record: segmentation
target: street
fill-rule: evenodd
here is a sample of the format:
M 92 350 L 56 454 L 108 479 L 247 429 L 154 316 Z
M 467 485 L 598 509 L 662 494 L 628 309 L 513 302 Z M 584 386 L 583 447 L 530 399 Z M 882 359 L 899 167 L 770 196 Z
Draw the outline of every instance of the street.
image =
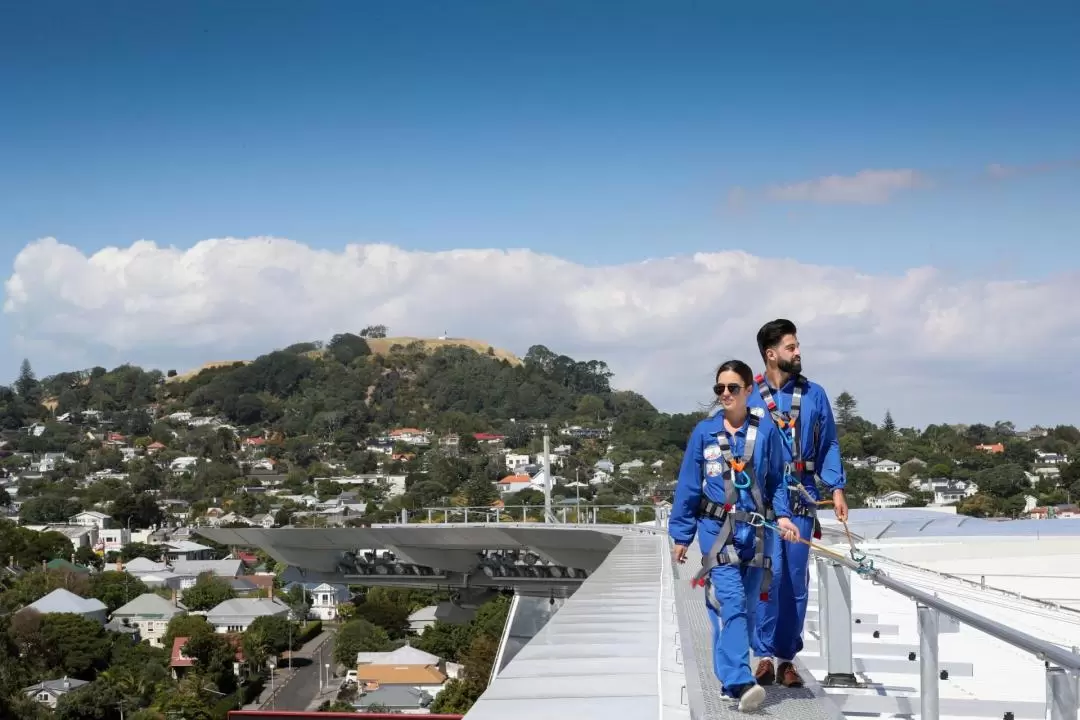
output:
M 265 708 L 280 711 L 306 711 L 314 701 L 316 706 L 321 701 L 319 697 L 320 683 L 320 664 L 324 665 L 328 663 L 333 667 L 334 663 L 332 658 L 334 643 L 333 636 L 328 633 L 324 633 L 310 642 L 293 656 L 293 675 L 280 690 L 273 702 Z M 331 679 L 331 683 L 334 688 L 341 682 L 340 678 Z M 323 697 L 330 698 L 330 693 L 325 693 Z

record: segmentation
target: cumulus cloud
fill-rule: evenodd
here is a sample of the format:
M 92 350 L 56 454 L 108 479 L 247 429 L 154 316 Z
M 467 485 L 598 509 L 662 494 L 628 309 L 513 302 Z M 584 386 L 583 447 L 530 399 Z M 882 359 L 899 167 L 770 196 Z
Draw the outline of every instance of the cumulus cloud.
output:
M 794 183 L 771 186 L 764 191 L 770 200 L 785 202 L 807 202 L 821 204 L 849 204 L 870 205 L 886 203 L 900 192 L 930 185 L 930 179 L 924 174 L 912 169 L 867 169 L 850 176 L 830 175 Z
M 1037 375 L 1048 369 L 1047 358 L 1073 358 L 1080 342 L 1080 311 L 1074 303 L 1076 275 L 1039 282 L 959 282 L 929 267 L 894 276 L 862 274 L 849 269 L 762 258 L 738 250 L 591 268 L 528 250 L 463 250 L 415 252 L 383 244 L 350 245 L 339 251 L 316 249 L 284 238 L 207 239 L 188 249 L 164 248 L 144 241 L 87 255 L 50 237 L 30 244 L 19 253 L 6 286 L 4 310 L 41 371 L 85 367 L 115 359 L 183 369 L 206 361 L 249 358 L 274 348 L 382 322 L 401 335 L 472 337 L 522 354 L 537 342 L 576 357 L 604 359 L 613 367 L 617 387 L 637 389 L 664 409 L 688 410 L 707 399 L 714 365 L 732 355 L 760 365 L 752 339 L 761 322 L 787 316 L 800 325 L 807 373 L 835 393 L 852 390 L 872 419 L 889 406 L 899 422 L 1012 418 L 1019 422 L 1034 421 Z

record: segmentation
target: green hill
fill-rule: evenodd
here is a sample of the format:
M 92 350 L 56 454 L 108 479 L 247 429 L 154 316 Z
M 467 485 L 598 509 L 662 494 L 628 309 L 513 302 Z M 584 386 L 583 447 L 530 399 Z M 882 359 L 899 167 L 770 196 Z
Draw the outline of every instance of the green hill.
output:
M 238 491 L 250 479 L 240 461 L 268 457 L 293 491 L 316 491 L 312 479 L 375 470 L 407 475 L 407 494 L 394 499 L 374 497 L 376 512 L 388 515 L 404 507 L 421 507 L 464 499 L 491 501 L 491 483 L 508 473 L 502 457 L 471 437 L 477 432 L 504 435 L 506 448 L 534 454 L 540 451 L 543 426 L 549 428 L 553 447 L 568 445 L 573 449 L 557 473 L 587 481 L 597 460 L 606 457 L 617 463 L 640 458 L 646 467 L 604 489 L 604 503 L 619 504 L 652 492 L 666 493 L 695 416 L 661 414 L 639 394 L 612 389 L 612 374 L 602 360 L 579 361 L 536 344 L 521 359 L 477 341 L 416 341 L 403 344 L 395 338 L 366 338 L 346 333 L 322 342 L 299 343 L 249 361 L 223 364 L 168 382 L 162 372 L 130 366 L 58 374 L 39 381 L 29 375 L 16 383 L 18 390 L 0 389 L 0 422 L 12 450 L 34 453 L 65 452 L 75 463 L 47 474 L 47 485 L 102 469 L 127 470 L 133 479 L 131 490 L 158 489 L 166 496 L 196 503 L 233 498 L 250 512 L 263 507 Z M 369 441 L 403 426 L 431 431 L 430 446 L 399 446 L 397 461 L 368 450 Z M 51 518 L 126 491 L 121 482 L 109 483 L 66 495 L 36 514 Z M 177 412 L 190 412 L 193 417 L 220 418 L 237 430 L 234 434 L 170 419 Z M 189 474 L 174 476 L 161 470 L 163 462 L 185 455 L 206 459 Z M 136 447 L 137 459 L 124 464 L 118 449 L 125 444 Z M 37 420 L 46 428 L 40 435 L 19 431 Z M 257 453 L 243 447 L 247 437 L 262 437 Z M 153 456 L 140 449 L 157 442 Z M 649 469 L 657 460 L 663 461 L 660 473 Z M 439 443 L 459 436 L 458 446 Z

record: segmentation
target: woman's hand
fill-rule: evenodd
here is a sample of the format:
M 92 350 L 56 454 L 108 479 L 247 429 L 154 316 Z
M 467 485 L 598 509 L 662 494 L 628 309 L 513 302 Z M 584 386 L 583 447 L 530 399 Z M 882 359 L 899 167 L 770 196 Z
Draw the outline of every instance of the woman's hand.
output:
M 674 547 L 674 560 L 676 564 L 682 564 L 685 562 L 688 546 L 676 544 Z
M 779 528 L 782 539 L 793 542 L 798 542 L 800 539 L 800 533 L 798 527 L 792 522 L 790 518 L 780 518 L 777 523 Z

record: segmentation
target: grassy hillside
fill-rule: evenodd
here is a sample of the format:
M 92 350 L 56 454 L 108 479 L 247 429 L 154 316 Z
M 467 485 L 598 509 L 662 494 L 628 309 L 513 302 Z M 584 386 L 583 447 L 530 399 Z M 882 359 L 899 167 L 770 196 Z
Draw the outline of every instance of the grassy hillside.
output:
M 409 346 L 420 347 L 426 352 L 431 352 L 444 347 L 462 347 L 470 349 L 480 354 L 488 355 L 518 366 L 522 365 L 522 360 L 513 353 L 493 346 L 483 341 L 461 338 L 423 338 L 405 336 L 382 338 L 365 338 L 372 354 L 384 356 L 391 354 L 394 348 L 399 350 Z M 241 364 L 249 364 L 251 360 L 235 360 L 231 361 L 214 361 L 208 362 L 199 367 L 166 379 L 167 383 L 185 382 L 195 377 L 204 371 Z M 327 351 L 323 348 L 306 351 L 306 355 L 313 358 L 322 357 Z

